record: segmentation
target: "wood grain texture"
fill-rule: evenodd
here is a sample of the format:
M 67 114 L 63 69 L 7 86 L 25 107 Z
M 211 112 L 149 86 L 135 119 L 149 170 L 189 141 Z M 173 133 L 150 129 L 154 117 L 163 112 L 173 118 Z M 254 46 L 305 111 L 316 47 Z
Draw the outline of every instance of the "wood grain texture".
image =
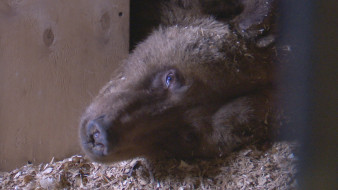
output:
M 71 1 L 55 0 L 8 1 L 2 0 L 0 4 L 0 171 L 9 170 L 18 167 L 30 161 L 34 163 L 47 162 L 53 157 L 59 159 L 81 152 L 78 141 L 78 124 L 80 115 L 89 102 L 102 86 L 110 77 L 112 73 L 119 64 L 128 54 L 129 26 L 129 1 L 123 0 L 102 0 L 98 1 L 84 0 L 75 0 Z

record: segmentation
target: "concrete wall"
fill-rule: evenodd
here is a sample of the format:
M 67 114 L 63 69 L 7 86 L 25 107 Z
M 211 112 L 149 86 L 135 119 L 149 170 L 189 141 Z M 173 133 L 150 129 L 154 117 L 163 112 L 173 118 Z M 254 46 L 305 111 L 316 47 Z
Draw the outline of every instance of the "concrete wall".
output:
M 53 157 L 60 159 L 75 154 L 81 153 L 77 132 L 80 115 L 92 98 L 110 77 L 113 71 L 122 59 L 126 57 L 128 52 L 129 24 L 129 0 L 34 0 L 24 1 L 0 0 L 0 171 L 10 170 L 21 166 L 29 161 L 37 164 L 41 162 L 49 162 Z

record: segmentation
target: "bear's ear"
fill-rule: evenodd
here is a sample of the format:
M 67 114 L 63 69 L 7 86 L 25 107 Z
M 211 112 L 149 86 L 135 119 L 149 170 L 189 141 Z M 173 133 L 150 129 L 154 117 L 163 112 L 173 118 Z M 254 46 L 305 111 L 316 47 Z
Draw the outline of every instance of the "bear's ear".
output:
M 274 28 L 277 0 L 239 0 L 241 4 L 242 8 L 242 12 L 231 21 L 232 24 L 237 31 L 241 35 L 245 38 L 255 38 L 271 32 Z

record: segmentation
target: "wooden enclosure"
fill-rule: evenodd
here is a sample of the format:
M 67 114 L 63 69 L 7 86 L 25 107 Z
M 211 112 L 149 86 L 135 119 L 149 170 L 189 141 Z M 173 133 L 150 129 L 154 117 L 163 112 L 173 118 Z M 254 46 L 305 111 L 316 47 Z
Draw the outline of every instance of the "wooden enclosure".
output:
M 7 171 L 31 162 L 35 163 L 48 162 L 54 157 L 58 160 L 72 155 L 81 153 L 78 137 L 78 125 L 81 114 L 98 91 L 109 79 L 113 71 L 128 54 L 129 34 L 129 0 L 74 0 L 70 1 L 60 0 L 38 0 L 22 1 L 0 0 L 0 171 Z

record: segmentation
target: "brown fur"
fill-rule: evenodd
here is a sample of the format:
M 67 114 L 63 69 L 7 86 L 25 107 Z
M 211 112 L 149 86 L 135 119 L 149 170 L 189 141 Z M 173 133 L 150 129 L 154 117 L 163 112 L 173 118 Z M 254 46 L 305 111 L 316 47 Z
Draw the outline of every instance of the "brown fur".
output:
M 270 137 L 271 128 L 268 124 L 271 119 L 271 82 L 272 64 L 274 60 L 273 47 L 270 42 L 257 47 L 257 41 L 264 39 L 261 35 L 253 32 L 243 35 L 246 31 L 250 31 L 252 25 L 256 31 L 264 20 L 271 7 L 262 4 L 263 1 L 257 0 L 260 12 L 253 12 L 248 16 L 246 10 L 251 10 L 250 3 L 245 4 L 235 1 L 229 1 L 229 7 L 235 7 L 231 14 L 224 14 L 229 20 L 238 9 L 240 4 L 244 15 L 239 15 L 227 23 L 210 16 L 210 9 L 207 11 L 200 5 L 208 1 L 178 0 L 171 0 L 164 3 L 162 14 L 163 24 L 144 41 L 138 45 L 117 73 L 116 77 L 105 86 L 87 109 L 82 118 L 80 129 L 81 142 L 84 150 L 94 161 L 109 162 L 126 159 L 141 155 L 149 157 L 167 156 L 184 158 L 201 157 L 212 157 L 226 155 L 233 150 L 245 144 L 263 142 Z M 239 32 L 237 28 L 244 22 L 247 30 Z M 217 4 L 218 0 L 210 0 L 208 5 Z M 168 74 L 172 79 L 167 87 Z M 259 19 L 244 19 L 251 16 Z

